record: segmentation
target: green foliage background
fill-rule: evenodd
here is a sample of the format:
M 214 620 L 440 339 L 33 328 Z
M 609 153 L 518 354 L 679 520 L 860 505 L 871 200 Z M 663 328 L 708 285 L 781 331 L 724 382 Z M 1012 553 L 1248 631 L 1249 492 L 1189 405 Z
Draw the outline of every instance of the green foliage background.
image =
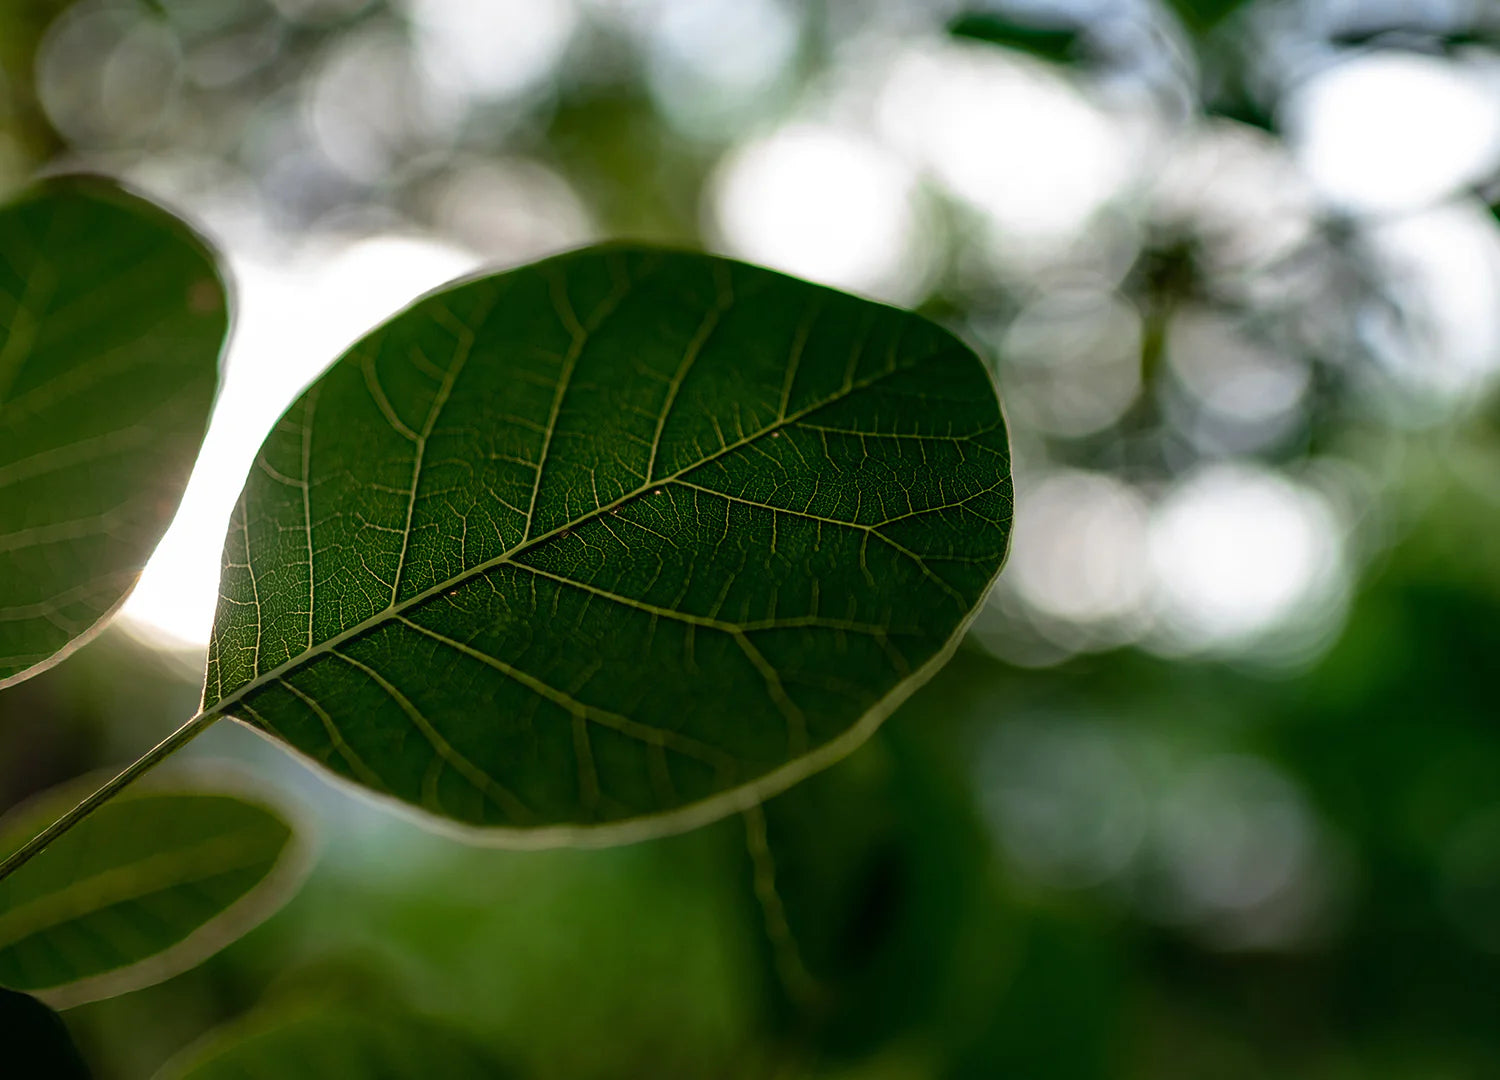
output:
M 1493 395 L 1418 421 L 1369 389 L 1353 313 L 1381 283 L 1361 283 L 1357 225 L 1330 216 L 1303 254 L 1319 282 L 1356 283 L 1323 308 L 1327 333 L 1290 342 L 1319 372 L 1315 402 L 1295 436 L 1251 456 L 1289 475 L 1310 464 L 1350 465 L 1371 478 L 1374 534 L 1335 638 L 1290 669 L 1231 659 L 1171 659 L 1132 647 L 1086 652 L 1046 667 L 1017 666 L 972 643 L 850 760 L 765 805 L 762 816 L 616 850 L 510 853 L 464 847 L 328 789 L 243 730 L 213 730 L 194 751 L 239 758 L 311 800 L 322 825 L 323 855 L 303 892 L 277 916 L 200 968 L 142 992 L 69 1010 L 65 1019 L 100 1078 L 145 1078 L 224 1022 L 256 1025 L 325 1008 L 332 1031 L 349 1009 L 411 1013 L 527 1077 L 736 1076 L 1150 1078 L 1482 1078 L 1500 1061 L 1500 732 L 1491 670 L 1500 645 L 1500 545 L 1495 545 L 1500 412 Z M 91 142 L 57 131 L 36 103 L 31 57 L 62 3 L 22 0 L 0 6 L 0 184 L 57 160 L 133 168 L 188 152 L 247 174 L 289 230 L 339 208 L 420 217 L 419 182 L 456 147 L 407 146 L 401 168 L 368 182 L 268 175 L 251 134 L 294 106 L 286 99 L 326 49 L 372 25 L 403 33 L 403 16 L 379 3 L 328 6 L 320 18 L 293 17 L 294 3 L 153 3 L 189 56 L 231 30 L 273 27 L 278 48 L 233 85 L 185 90 L 172 117 L 147 133 Z M 567 175 L 609 234 L 700 244 L 697 201 L 714 160 L 743 127 L 712 137 L 682 132 L 647 87 L 647 62 L 624 41 L 604 42 L 613 63 L 570 72 L 523 117 L 471 117 L 461 151 L 481 155 L 526 151 Z M 47 674 L 0 696 L 0 805 L 137 752 L 196 707 L 195 666 L 110 633 Z M 1150 450 L 1179 435 L 1152 319 L 1205 295 L 1290 326 L 1288 310 L 1215 294 L 1213 237 L 1152 227 L 1121 289 L 1145 315 L 1142 400 L 1113 429 L 1076 441 L 1034 432 L 1013 400 L 1009 421 L 1053 460 L 1159 483 L 1176 467 Z M 1193 113 L 1277 131 L 1277 92 L 1240 21 L 1274 4 L 1153 6 L 1196 72 L 1180 84 Z M 1088 19 L 1034 25 L 934 6 L 923 17 L 1005 48 L 1032 50 L 1084 80 L 1119 60 L 1092 49 Z M 1345 26 L 1309 19 L 1289 31 L 1299 40 L 1351 49 L 1375 40 L 1434 53 L 1489 46 L 1480 8 L 1472 24 L 1426 20 L 1419 5 L 1406 24 Z M 924 308 L 965 333 L 1016 313 L 1017 283 L 966 277 L 950 265 Z M 1234 851 L 1272 862 L 1300 843 L 1299 877 L 1272 908 L 1216 901 L 1213 883 L 1235 873 Z M 791 81 L 813 80 L 859 17 L 834 3 L 812 5 Z M 1130 819 L 1155 840 L 1100 872 L 1087 841 Z M 1288 805 L 1317 827 L 1256 849 L 1257 823 L 1282 821 Z M 1005 841 L 1016 821 L 1038 820 L 1059 846 L 1049 854 Z M 782 87 L 754 105 L 757 118 L 780 116 L 790 91 Z

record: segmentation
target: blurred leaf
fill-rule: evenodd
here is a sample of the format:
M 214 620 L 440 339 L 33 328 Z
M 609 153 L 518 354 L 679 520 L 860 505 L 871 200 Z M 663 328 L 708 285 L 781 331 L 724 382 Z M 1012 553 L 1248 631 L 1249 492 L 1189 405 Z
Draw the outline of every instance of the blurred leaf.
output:
M 1028 21 L 1014 14 L 994 11 L 973 11 L 960 14 L 948 24 L 949 33 L 956 37 L 971 39 L 1008 48 L 1054 63 L 1065 64 L 1077 62 L 1082 58 L 1083 37 L 1079 26 L 1060 23 L 1045 24 Z
M 1472 48 L 1493 49 L 1500 47 L 1500 26 L 1486 25 L 1477 19 L 1470 25 L 1454 25 L 1446 19 L 1423 19 L 1432 12 L 1417 7 L 1407 13 L 1399 13 L 1393 18 L 1390 13 L 1373 12 L 1373 17 L 1365 20 L 1352 19 L 1341 29 L 1329 35 L 1329 42 L 1339 48 L 1354 49 L 1385 48 L 1439 53 L 1451 56 Z
M 45 181 L 0 212 L 0 530 L 0 687 L 17 682 L 56 662 L 98 630 L 126 596 L 173 515 L 201 443 L 217 381 L 217 360 L 227 329 L 226 297 L 211 254 L 204 243 L 164 211 L 101 180 L 75 177 Z
M 1249 0 L 1167 0 L 1167 5 L 1178 17 L 1189 31 L 1195 35 L 1203 35 L 1221 24 L 1239 9 L 1246 6 Z
M 75 1004 L 147 986 L 195 965 L 265 918 L 285 899 L 301 867 L 292 827 L 278 811 L 248 798 L 214 792 L 127 789 L 0 884 L 0 985 L 42 992 L 55 1004 Z M 10 853 L 73 803 L 77 784 L 53 791 L 0 822 L 0 851 Z
M 1203 106 L 1207 115 L 1222 118 L 1261 130 L 1274 136 L 1278 134 L 1277 119 L 1274 113 L 1244 86 L 1237 72 L 1229 72 L 1220 80 L 1219 85 L 1205 95 Z
M 984 890 L 988 856 L 962 780 L 940 767 L 904 727 L 877 738 L 845 762 L 763 805 L 761 825 L 750 811 L 747 867 L 754 880 L 743 895 L 759 895 L 750 936 L 761 943 L 773 1019 L 786 1037 L 829 1059 L 861 1059 L 941 1019 L 946 1026 L 948 999 L 960 966 L 958 943 L 971 934 Z
M 703 823 L 790 784 L 848 752 L 945 660 L 1001 566 L 1012 510 L 1008 449 L 995 391 L 979 358 L 950 335 L 919 317 L 724 259 L 624 248 L 578 252 L 436 293 L 360 342 L 294 404 L 264 445 L 231 521 L 206 685 L 205 712 L 240 716 L 353 781 L 449 820 L 521 830 L 517 843 L 633 838 Z
M 363 965 L 371 975 L 342 980 L 344 987 L 377 985 L 379 973 L 452 1023 L 483 1034 L 527 1075 L 552 1080 L 613 1080 L 617 1077 L 654 1076 L 724 1080 L 762 1076 L 745 1061 L 753 1052 L 749 1003 L 757 989 L 746 954 L 739 865 L 745 854 L 739 821 L 640 844 L 590 850 L 562 848 L 539 852 L 508 852 L 437 840 L 385 815 L 379 843 L 369 845 L 359 867 L 334 855 L 289 912 L 268 929 L 296 935 L 349 973 Z M 328 993 L 330 979 L 310 988 L 299 974 L 282 969 L 275 976 L 281 986 L 297 977 L 296 992 Z M 723 829 L 740 842 L 726 849 Z M 245 941 L 223 955 L 245 952 Z
M 75 1046 L 63 1020 L 44 1004 L 26 994 L 0 989 L 0 1039 L 8 1076 L 45 1078 L 49 1080 L 88 1080 L 91 1074 Z
M 328 1004 L 266 1010 L 212 1033 L 198 1046 L 189 1049 L 164 1067 L 155 1080 L 305 1080 L 431 1080 L 500 1080 L 513 1074 L 458 1031 L 390 1007 Z

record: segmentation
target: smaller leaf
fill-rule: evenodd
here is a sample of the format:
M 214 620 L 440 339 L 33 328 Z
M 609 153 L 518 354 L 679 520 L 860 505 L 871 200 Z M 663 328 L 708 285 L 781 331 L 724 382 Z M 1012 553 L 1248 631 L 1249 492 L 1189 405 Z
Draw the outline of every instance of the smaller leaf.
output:
M 327 1004 L 267 1010 L 217 1030 L 167 1064 L 154 1080 L 241 1080 L 264 1077 L 280 1080 L 319 1080 L 341 1077 L 387 1080 L 500 1080 L 511 1075 L 463 1033 L 402 1010 L 381 1006 L 373 1009 L 345 1004 Z
M 289 895 L 305 861 L 287 817 L 255 797 L 195 789 L 126 789 L 0 884 L 0 985 L 41 994 L 50 1003 L 61 1008 L 137 989 L 189 969 L 262 921 Z M 75 801 L 79 786 L 71 784 L 32 802 L 0 823 L 0 854 L 14 851 Z
M 724 830 L 729 843 L 750 848 L 741 865 L 753 878 L 739 889 L 760 959 L 767 1019 L 782 1037 L 796 1040 L 804 1051 L 830 1061 L 859 1061 L 905 1040 L 929 1038 L 950 1020 L 952 987 L 962 951 L 984 901 L 986 856 L 982 836 L 962 784 L 913 732 L 935 718 L 931 697 L 917 701 L 850 758 L 763 804 L 740 832 Z
M 62 659 L 101 630 L 125 599 L 175 513 L 204 435 L 218 380 L 218 360 L 228 329 L 228 301 L 212 250 L 182 222 L 155 205 L 99 177 L 55 177 L 34 186 L 0 209 L 0 688 L 23 681 Z
M 44 1004 L 28 995 L 0 989 L 0 1046 L 4 1047 L 7 1076 L 28 1077 L 45 1077 L 49 1080 L 90 1080 L 91 1074 L 75 1046 L 62 1019 Z

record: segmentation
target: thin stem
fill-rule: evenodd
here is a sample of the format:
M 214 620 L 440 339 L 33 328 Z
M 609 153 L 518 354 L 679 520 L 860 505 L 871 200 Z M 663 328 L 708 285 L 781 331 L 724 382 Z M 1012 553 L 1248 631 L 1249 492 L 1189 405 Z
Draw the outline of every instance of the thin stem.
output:
M 772 947 L 775 968 L 788 995 L 800 1006 L 809 1007 L 816 1003 L 819 988 L 817 982 L 805 966 L 786 916 L 785 909 L 775 883 L 775 864 L 769 845 L 764 814 L 760 804 L 754 804 L 742 812 L 746 830 L 747 846 L 752 861 L 754 891 L 762 910 L 765 931 Z
M 220 718 L 220 714 L 200 712 L 94 792 L 32 839 L 0 862 L 0 881 L 29 861 L 127 786 L 200 734 Z

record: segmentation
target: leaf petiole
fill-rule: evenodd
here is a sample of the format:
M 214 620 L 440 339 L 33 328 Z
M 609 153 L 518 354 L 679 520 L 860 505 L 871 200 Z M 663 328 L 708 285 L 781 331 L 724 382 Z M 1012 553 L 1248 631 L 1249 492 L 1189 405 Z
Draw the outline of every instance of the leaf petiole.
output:
M 37 835 L 0 862 L 0 880 L 4 880 L 130 784 L 198 736 L 223 715 L 217 712 L 199 712 L 154 747 L 128 766 Z

